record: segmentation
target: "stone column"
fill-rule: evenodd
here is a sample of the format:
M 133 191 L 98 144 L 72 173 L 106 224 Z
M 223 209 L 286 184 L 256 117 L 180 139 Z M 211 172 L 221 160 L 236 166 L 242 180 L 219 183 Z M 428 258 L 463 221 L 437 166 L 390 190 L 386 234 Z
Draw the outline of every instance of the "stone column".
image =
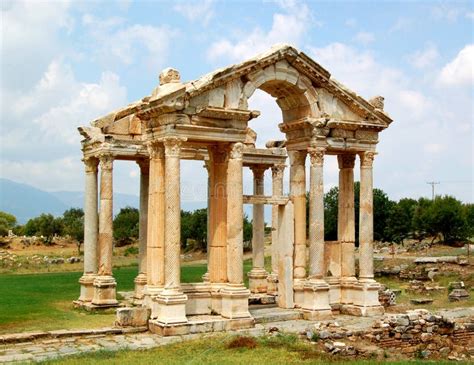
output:
M 373 281 L 374 277 L 373 252 L 373 179 L 372 166 L 375 153 L 371 152 L 364 152 L 360 154 L 360 204 L 359 227 L 359 279 L 366 281 Z
M 208 263 L 209 279 L 211 283 L 225 283 L 227 280 L 227 186 L 227 157 L 228 153 L 227 149 L 220 146 L 214 146 L 209 149 L 209 183 L 210 187 L 209 214 L 209 242 Z
M 354 314 L 366 316 L 384 314 L 384 308 L 380 304 L 378 297 L 380 286 L 374 279 L 373 250 L 373 179 L 372 168 L 375 152 L 363 152 L 359 154 L 360 158 L 360 204 L 359 227 L 359 282 L 356 288 L 356 292 L 354 304 L 358 307 Z
M 290 197 L 293 202 L 294 208 L 294 243 L 295 247 L 294 252 L 294 276 L 295 306 L 300 307 L 304 300 L 303 286 L 306 275 L 306 176 L 305 167 L 306 151 L 288 151 L 290 162 Z
M 94 297 L 92 301 L 92 305 L 102 307 L 107 307 L 119 305 L 116 299 L 116 282 L 113 276 L 112 271 L 113 241 L 113 156 L 109 154 L 103 154 L 99 156 L 101 173 L 100 186 L 100 203 L 98 243 L 99 247 L 98 268 L 98 275 L 94 281 Z
M 79 282 L 81 286 L 80 296 L 78 301 L 84 303 L 91 302 L 94 295 L 94 290 L 93 283 L 97 274 L 97 251 L 98 229 L 98 181 L 97 177 L 98 167 L 98 159 L 94 158 L 84 158 L 85 170 L 85 188 L 84 211 L 84 273 Z
M 203 274 L 202 278 L 203 282 L 209 282 L 209 254 L 210 246 L 209 248 L 210 242 L 210 190 L 211 192 L 210 185 L 211 183 L 210 178 L 210 164 L 208 159 L 204 164 L 204 168 L 206 169 L 208 175 L 207 184 L 207 239 L 206 237 L 207 243 L 206 241 L 207 245 L 206 251 L 207 255 L 207 268 L 208 268 L 205 274 Z
M 279 205 L 272 205 L 272 218 L 271 249 L 271 258 L 272 272 L 267 278 L 267 292 L 273 295 L 277 295 L 278 291 L 278 257 L 280 248 L 278 244 L 279 242 L 279 219 L 278 217 Z M 272 167 L 272 194 L 274 197 L 279 196 L 283 196 L 283 178 L 285 165 L 276 165 Z
M 267 278 L 268 274 L 265 269 L 264 264 L 264 228 L 265 224 L 264 219 L 264 204 L 253 204 L 253 218 L 252 227 L 253 231 L 252 242 L 252 269 L 248 274 L 250 291 L 253 293 L 266 293 L 267 289 Z M 254 178 L 254 195 L 264 195 L 264 176 L 265 168 L 260 166 L 251 167 Z
M 341 247 L 341 303 L 345 304 L 349 303 L 353 303 L 353 284 L 357 282 L 355 275 L 355 221 L 354 198 L 354 175 L 353 170 L 355 158 L 355 154 L 338 155 L 339 173 L 339 185 L 338 208 L 338 240 Z
M 140 168 L 140 203 L 139 207 L 140 211 L 139 220 L 139 245 L 138 274 L 134 281 L 135 285 L 134 298 L 134 304 L 141 304 L 144 296 L 144 288 L 147 283 L 147 230 L 148 212 L 149 178 L 149 170 L 150 164 L 149 160 L 139 160 L 137 162 Z
M 248 299 L 250 292 L 243 284 L 243 200 L 242 169 L 243 143 L 234 143 L 231 147 L 229 155 L 227 174 L 227 271 L 228 283 L 222 290 L 222 310 L 221 315 L 226 318 L 251 318 L 248 309 Z
M 324 274 L 324 250 L 325 246 L 324 235 L 324 196 L 323 173 L 323 168 L 325 148 L 310 148 L 309 151 L 311 164 L 310 173 L 309 215 L 309 279 L 305 286 L 305 301 L 303 307 L 306 319 L 319 319 L 323 316 L 327 316 L 331 314 L 331 309 L 329 303 L 329 285 L 323 280 Z
M 165 148 L 165 236 L 164 254 L 165 272 L 164 290 L 159 293 L 155 299 L 159 307 L 157 320 L 159 324 L 167 325 L 187 322 L 185 307 L 187 299 L 187 296 L 182 292 L 180 282 L 180 232 L 181 228 L 180 223 L 181 216 L 180 201 L 180 151 L 183 140 L 175 137 L 168 137 L 163 140 Z
M 151 318 L 156 318 L 158 311 L 156 303 L 151 299 L 161 292 L 164 286 L 164 254 L 165 230 L 165 189 L 164 185 L 165 171 L 164 149 L 162 143 L 153 141 L 147 145 L 150 157 L 149 178 L 148 201 L 147 242 L 146 269 L 147 275 L 147 284 L 144 291 L 144 304 L 152 309 Z

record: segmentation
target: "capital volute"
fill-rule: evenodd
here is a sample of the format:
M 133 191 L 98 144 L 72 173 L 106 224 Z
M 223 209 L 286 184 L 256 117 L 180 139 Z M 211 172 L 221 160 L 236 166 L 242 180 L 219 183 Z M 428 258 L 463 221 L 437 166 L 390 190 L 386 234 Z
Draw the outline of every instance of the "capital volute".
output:
M 230 150 L 230 158 L 233 159 L 242 159 L 243 155 L 243 150 L 244 146 L 243 143 L 238 142 L 233 144 L 232 143 Z
M 282 178 L 283 176 L 284 170 L 286 166 L 287 165 L 281 164 L 277 164 L 279 165 L 274 165 L 271 167 L 272 173 L 272 178 L 275 179 Z
M 174 157 L 179 157 L 180 155 L 181 148 L 182 144 L 185 140 L 185 139 L 177 137 L 166 137 L 162 139 L 165 150 L 165 156 Z
M 308 154 L 310 155 L 310 159 L 312 166 L 323 166 L 324 162 L 324 157 L 326 149 L 318 147 L 314 148 L 314 147 L 308 149 Z
M 110 172 L 113 168 L 113 164 L 114 158 L 112 154 L 110 153 L 102 153 L 98 155 L 101 170 L 110 170 Z
M 254 178 L 259 179 L 263 178 L 266 168 L 265 166 L 257 165 L 253 165 L 255 166 L 251 166 L 250 169 L 252 172 L 254 176 Z
M 355 154 L 343 154 L 337 156 L 338 158 L 339 169 L 346 168 L 354 168 L 355 160 Z
M 99 161 L 97 158 L 93 157 L 89 157 L 87 158 L 83 158 L 82 161 L 84 162 L 85 168 L 85 172 L 88 173 L 97 173 L 98 169 L 98 165 Z
M 363 152 L 359 153 L 361 167 L 370 168 L 373 166 L 373 162 L 376 154 L 375 152 Z

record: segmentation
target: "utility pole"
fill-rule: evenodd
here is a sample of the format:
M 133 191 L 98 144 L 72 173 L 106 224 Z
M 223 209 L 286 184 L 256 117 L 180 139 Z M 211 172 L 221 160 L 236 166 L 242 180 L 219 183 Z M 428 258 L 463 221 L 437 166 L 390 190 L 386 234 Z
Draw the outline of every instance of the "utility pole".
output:
M 435 185 L 441 184 L 439 183 L 441 182 L 430 181 L 432 182 L 428 182 L 426 183 L 432 186 L 432 200 L 434 200 L 435 196 Z

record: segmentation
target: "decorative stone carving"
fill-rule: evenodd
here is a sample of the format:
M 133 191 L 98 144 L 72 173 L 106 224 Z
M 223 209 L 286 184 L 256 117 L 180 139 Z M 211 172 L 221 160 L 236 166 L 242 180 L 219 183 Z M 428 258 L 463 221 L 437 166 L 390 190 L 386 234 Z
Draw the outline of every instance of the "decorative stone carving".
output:
M 243 150 L 244 146 L 242 143 L 238 142 L 239 143 L 235 143 L 231 146 L 230 153 L 230 158 L 235 159 L 242 159 L 243 155 Z
M 359 154 L 360 157 L 361 167 L 367 167 L 371 168 L 373 164 L 374 159 L 376 154 L 375 152 L 363 152 Z
M 286 166 L 287 165 L 275 165 L 271 167 L 272 174 L 272 178 L 275 180 L 280 180 L 283 178 L 284 170 Z
M 160 142 L 155 141 L 151 141 L 146 144 L 150 159 L 160 159 L 164 158 L 164 147 L 162 143 Z
M 167 137 L 163 139 L 163 143 L 165 148 L 165 155 L 168 156 L 174 156 L 179 157 L 181 149 L 181 146 L 184 141 L 182 138 L 174 137 Z
M 310 148 L 309 147 L 308 152 L 310 156 L 311 164 L 314 166 L 323 166 L 324 162 L 324 160 L 325 148 Z
M 170 83 L 179 83 L 180 81 L 180 75 L 179 71 L 173 68 L 166 68 L 160 72 L 159 79 L 160 85 L 164 85 Z
M 338 160 L 339 168 L 354 168 L 355 162 L 355 154 L 341 154 L 343 155 L 338 155 Z
M 84 162 L 85 168 L 85 172 L 88 173 L 96 173 L 98 170 L 98 159 L 93 157 L 88 157 L 90 158 L 84 158 L 82 161 Z
M 384 97 L 382 96 L 375 96 L 369 100 L 369 103 L 375 107 L 376 109 L 383 110 L 384 108 Z
M 105 153 L 103 153 L 99 155 L 100 167 L 103 170 L 112 170 L 113 168 L 113 164 L 114 158 L 111 154 Z

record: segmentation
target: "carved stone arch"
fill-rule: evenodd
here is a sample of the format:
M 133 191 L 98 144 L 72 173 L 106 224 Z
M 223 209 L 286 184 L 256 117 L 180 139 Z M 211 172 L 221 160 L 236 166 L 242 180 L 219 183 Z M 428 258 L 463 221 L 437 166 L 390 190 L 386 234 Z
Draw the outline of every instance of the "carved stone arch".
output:
M 318 95 L 309 78 L 301 74 L 285 60 L 281 60 L 264 68 L 259 69 L 247 75 L 247 80 L 243 86 L 241 97 L 239 104 L 245 110 L 248 106 L 248 99 L 252 96 L 256 89 L 262 90 L 274 97 L 282 112 L 284 122 L 285 122 L 309 116 L 316 117 L 320 114 L 318 103 Z

